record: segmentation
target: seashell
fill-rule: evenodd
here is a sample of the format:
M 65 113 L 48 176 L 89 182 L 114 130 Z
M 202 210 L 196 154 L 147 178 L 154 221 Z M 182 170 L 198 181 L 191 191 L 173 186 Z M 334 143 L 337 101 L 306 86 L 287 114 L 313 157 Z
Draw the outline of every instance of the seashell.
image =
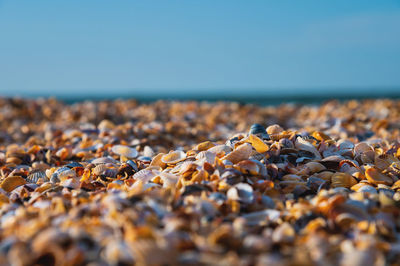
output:
M 203 151 L 205 151 L 215 146 L 211 141 L 207 141 L 203 142 L 195 146 L 194 150 Z
M 357 180 L 352 176 L 346 173 L 336 172 L 338 173 L 333 174 L 331 178 L 331 185 L 333 188 L 342 187 L 349 188 L 356 184 L 357 184 Z
M 174 188 L 176 185 L 178 181 L 179 177 L 173 174 L 165 172 L 161 172 L 160 175 L 159 175 L 163 183 L 163 187 L 166 188 Z
M 279 144 L 282 149 L 294 149 L 294 146 L 293 142 L 286 138 L 283 138 L 279 140 Z
M 9 192 L 10 192 L 19 186 L 26 184 L 26 180 L 23 178 L 19 176 L 9 176 L 3 180 L 0 185 L 0 186 L 4 191 Z
M 52 173 L 52 177 L 54 176 L 60 179 L 68 177 L 74 177 L 76 176 L 76 172 L 73 170 L 69 168 L 64 166 L 64 167 L 57 168 L 53 174 Z
M 143 181 L 141 182 L 146 183 L 148 182 L 158 175 L 159 173 L 156 172 L 151 170 L 146 169 L 142 169 L 133 175 L 133 179 Z
M 386 154 L 382 154 L 377 156 L 376 155 L 374 166 L 375 164 L 375 167 L 381 170 L 384 170 L 390 167 L 393 163 L 397 163 L 399 161 L 392 155 Z
M 259 165 L 255 162 L 251 160 L 245 160 L 241 161 L 234 166 L 235 168 L 236 169 L 245 174 L 258 175 L 260 171 L 260 169 Z
M 254 198 L 253 189 L 249 184 L 245 183 L 238 183 L 227 191 L 227 198 L 231 200 L 235 200 L 244 203 L 249 204 L 253 202 Z
M 78 179 L 76 178 L 66 178 L 68 179 L 64 179 L 60 182 L 60 186 L 61 186 L 72 189 L 79 189 L 80 185 L 80 183 Z
M 115 124 L 109 120 L 102 120 L 99 124 L 97 128 L 101 131 L 109 131 L 115 128 Z
M 295 235 L 295 231 L 293 227 L 287 222 L 284 222 L 284 223 L 278 226 L 274 231 L 272 235 L 272 240 L 277 243 L 291 243 L 294 241 Z
M 147 157 L 152 157 L 154 156 L 154 152 L 152 148 L 151 147 L 146 145 L 143 150 L 143 155 Z
M 337 142 L 337 147 L 338 145 L 339 150 L 352 150 L 354 148 L 354 144 L 350 141 L 348 140 L 344 140 L 342 139 Z
M 254 212 L 240 216 L 245 219 L 246 223 L 248 226 L 252 226 L 263 225 L 270 221 L 275 222 L 277 222 L 280 217 L 280 212 L 276 210 L 272 209 L 268 209 L 262 211 Z
M 118 155 L 123 156 L 129 159 L 132 159 L 137 157 L 138 155 L 138 151 L 135 149 L 128 146 L 122 145 L 114 145 L 111 150 L 114 153 Z
M 274 125 L 271 125 L 266 128 L 266 132 L 270 135 L 274 135 L 279 134 L 284 131 L 282 127 L 277 124 L 272 124 Z
M 110 157 L 99 157 L 101 158 L 97 158 L 91 161 L 92 164 L 105 164 L 109 163 L 113 164 L 117 164 L 118 162 L 114 159 Z
M 222 158 L 222 160 L 228 160 L 235 164 L 243 160 L 245 160 L 249 158 L 252 152 L 252 145 L 248 144 L 249 143 L 244 143 L 239 146 L 234 150 Z
M 220 157 L 220 155 L 223 156 L 226 154 L 230 153 L 232 150 L 232 148 L 230 146 L 223 144 L 219 145 L 217 145 L 207 150 L 208 151 L 213 153 L 217 155 L 216 156 Z
M 178 150 L 176 151 L 172 151 L 167 154 L 166 154 L 161 157 L 161 161 L 164 163 L 169 164 L 175 164 L 186 159 L 186 153 L 182 151 Z
M 327 141 L 331 139 L 329 136 L 322 132 L 318 131 L 314 131 L 312 134 L 312 136 L 316 139 L 320 141 Z
M 166 167 L 166 163 L 162 162 L 162 157 L 166 154 L 164 153 L 159 153 L 159 154 L 155 156 L 152 160 L 150 164 L 150 166 L 159 166 L 157 167 L 165 168 Z
M 269 137 L 266 131 L 266 130 L 262 125 L 258 124 L 253 124 L 250 128 L 249 133 L 247 134 L 252 135 L 258 135 L 262 138 L 265 139 L 269 139 Z
M 195 162 L 201 165 L 203 165 L 205 161 L 206 162 L 212 165 L 213 164 L 214 164 L 216 156 L 215 154 L 209 151 L 201 151 L 201 152 L 197 154 L 195 158 L 196 158 L 197 161 Z
M 33 172 L 29 175 L 28 176 L 26 180 L 31 183 L 36 183 L 41 179 L 44 181 L 42 182 L 47 182 L 50 180 L 47 177 L 46 173 L 43 171 L 38 170 L 40 171 L 35 171 Z
M 309 162 L 304 165 L 307 169 L 308 169 L 310 174 L 317 173 L 315 172 L 320 172 L 327 169 L 326 168 L 326 167 L 320 163 L 316 162 Z
M 365 174 L 366 177 L 369 182 L 376 185 L 381 184 L 388 185 L 392 185 L 394 181 L 393 180 L 393 179 L 380 172 L 379 170 L 373 167 L 366 167 Z
M 254 148 L 258 153 L 263 153 L 269 150 L 269 149 L 268 145 L 264 143 L 261 139 L 256 136 L 257 135 L 250 134 L 247 139 L 247 143 L 248 141 Z
M 320 160 L 321 158 L 321 156 L 318 151 L 312 144 L 300 137 L 297 137 L 295 144 L 295 147 L 300 150 L 304 150 L 312 153 L 313 154 L 314 154 L 316 160 Z
M 356 156 L 369 151 L 374 151 L 372 147 L 368 144 L 365 142 L 359 142 L 361 143 L 357 143 L 354 147 L 354 151 L 353 149 L 355 156 Z

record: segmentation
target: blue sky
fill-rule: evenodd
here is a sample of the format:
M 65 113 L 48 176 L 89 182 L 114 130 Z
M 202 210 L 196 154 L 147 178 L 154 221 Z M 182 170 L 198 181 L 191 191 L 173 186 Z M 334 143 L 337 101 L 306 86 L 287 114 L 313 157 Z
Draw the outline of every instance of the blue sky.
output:
M 241 91 L 246 88 L 273 89 L 355 87 L 400 87 L 400 0 L 355 0 L 251 1 L 220 0 L 184 1 L 114 1 L 92 0 L 46 1 L 40 0 L 0 1 L 0 95 L 25 94 L 42 94 L 123 93 L 130 92 L 137 93 L 164 90 L 187 90 L 191 91 L 220 89 Z

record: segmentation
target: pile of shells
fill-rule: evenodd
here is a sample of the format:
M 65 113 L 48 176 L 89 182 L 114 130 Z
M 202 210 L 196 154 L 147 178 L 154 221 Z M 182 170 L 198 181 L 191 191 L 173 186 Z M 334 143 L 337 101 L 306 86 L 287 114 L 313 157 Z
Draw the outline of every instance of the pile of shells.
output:
M 274 107 L 263 107 L 233 103 L 158 102 L 146 105 L 132 101 L 90 102 L 65 105 L 53 99 L 46 100 L 0 99 L 0 264 L 27 265 L 215 265 L 396 265 L 400 259 L 400 103 L 395 101 L 330 102 L 317 107 L 285 105 Z

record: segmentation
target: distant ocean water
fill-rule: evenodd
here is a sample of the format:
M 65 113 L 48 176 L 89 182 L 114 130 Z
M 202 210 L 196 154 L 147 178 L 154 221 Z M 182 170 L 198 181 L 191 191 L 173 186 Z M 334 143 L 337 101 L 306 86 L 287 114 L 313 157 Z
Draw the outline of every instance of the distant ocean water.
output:
M 35 92 L 11 94 L 10 93 L 2 94 L 0 91 L 0 96 L 10 97 L 16 96 L 32 98 L 43 97 L 54 97 L 66 103 L 72 104 L 72 103 L 90 100 L 98 101 L 103 100 L 128 99 L 135 99 L 141 102 L 151 102 L 159 100 L 202 101 L 216 102 L 217 101 L 233 101 L 245 104 L 248 103 L 262 105 L 275 105 L 283 103 L 312 104 L 316 104 L 331 100 L 337 100 L 341 101 L 353 99 L 400 99 L 400 87 L 396 88 L 377 88 L 352 88 L 290 89 L 254 89 L 250 88 L 236 89 L 218 89 L 214 90 L 208 89 L 190 89 L 186 90 L 182 89 L 168 90 L 157 89 L 148 90 L 150 89 L 142 90 L 138 89 L 132 90 L 107 89 L 91 90 L 82 90 L 78 93 L 68 92 L 68 90 L 56 91 L 52 91 L 47 93 Z

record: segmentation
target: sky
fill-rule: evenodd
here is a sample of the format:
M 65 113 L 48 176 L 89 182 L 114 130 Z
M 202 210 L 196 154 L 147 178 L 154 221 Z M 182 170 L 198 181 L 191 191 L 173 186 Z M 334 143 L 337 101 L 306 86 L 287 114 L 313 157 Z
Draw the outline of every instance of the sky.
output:
M 0 95 L 102 94 L 145 93 L 206 92 L 216 90 L 245 93 L 250 89 L 264 91 L 295 91 L 299 89 L 320 90 L 324 88 L 354 88 L 360 91 L 379 88 L 400 88 L 400 0 L 291 0 L 270 1 L 266 0 L 239 1 L 231 0 L 174 1 L 70 0 L 66 1 L 42 0 L 0 0 Z

